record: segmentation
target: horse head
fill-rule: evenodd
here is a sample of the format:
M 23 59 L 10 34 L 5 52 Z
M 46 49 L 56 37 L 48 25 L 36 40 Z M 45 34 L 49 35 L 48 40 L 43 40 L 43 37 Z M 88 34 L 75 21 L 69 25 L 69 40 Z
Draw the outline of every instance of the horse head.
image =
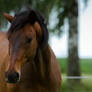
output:
M 34 10 L 30 9 L 30 10 L 23 11 L 19 13 L 18 12 L 15 16 L 11 16 L 10 14 L 5 13 L 4 15 L 7 20 L 11 23 L 11 25 L 7 33 L 7 37 L 9 41 L 9 55 L 10 59 L 7 66 L 7 70 L 5 74 L 6 76 L 6 81 L 9 83 L 16 83 L 20 80 L 21 76 L 21 68 L 28 62 L 29 62 L 33 61 L 36 56 L 37 50 L 39 48 L 43 49 L 44 50 L 48 43 L 48 31 L 46 25 L 44 21 L 44 19 L 40 13 Z

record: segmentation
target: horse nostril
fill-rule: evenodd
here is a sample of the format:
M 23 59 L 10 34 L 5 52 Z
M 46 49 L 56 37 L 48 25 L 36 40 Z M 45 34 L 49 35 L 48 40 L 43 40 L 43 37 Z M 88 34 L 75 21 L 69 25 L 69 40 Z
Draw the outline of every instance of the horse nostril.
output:
M 6 72 L 5 74 L 6 80 L 8 83 L 15 83 L 19 81 L 19 73 L 15 72 L 11 73 Z

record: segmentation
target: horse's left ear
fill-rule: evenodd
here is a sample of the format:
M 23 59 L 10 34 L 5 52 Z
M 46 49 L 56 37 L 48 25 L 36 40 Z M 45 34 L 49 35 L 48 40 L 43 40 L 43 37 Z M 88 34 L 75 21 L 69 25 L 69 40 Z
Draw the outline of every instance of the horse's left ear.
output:
M 7 13 L 5 13 L 3 14 L 6 19 L 11 23 L 14 19 L 14 17 Z
M 34 25 L 34 27 L 36 30 L 37 34 L 40 38 L 40 41 L 43 48 L 47 43 L 48 45 L 48 40 L 49 36 L 47 28 L 47 25 L 45 24 L 43 16 L 38 12 L 33 10 L 31 10 L 30 14 L 29 18 L 30 16 L 30 23 Z
M 34 24 L 34 28 L 36 31 L 37 35 L 41 40 L 42 36 L 42 30 L 40 24 L 37 22 L 35 22 Z

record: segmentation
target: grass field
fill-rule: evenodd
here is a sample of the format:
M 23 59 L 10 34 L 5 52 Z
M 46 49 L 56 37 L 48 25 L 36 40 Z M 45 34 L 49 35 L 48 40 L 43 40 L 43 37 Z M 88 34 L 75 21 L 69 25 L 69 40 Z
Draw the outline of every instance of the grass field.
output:
M 59 58 L 58 60 L 62 74 L 63 74 L 63 78 L 62 83 L 61 92 L 92 92 L 92 78 L 88 79 L 82 79 L 80 84 L 76 85 L 77 86 L 72 85 L 71 88 L 68 88 L 67 83 L 67 79 L 64 79 L 64 76 L 66 76 L 67 70 L 67 59 L 64 58 L 62 59 Z M 82 75 L 86 75 L 87 76 L 91 75 L 92 77 L 92 59 L 80 59 L 80 66 Z
M 81 83 L 75 86 L 73 84 L 71 88 L 68 88 L 67 85 L 67 80 L 65 79 L 63 79 L 63 82 L 61 87 L 61 91 L 59 92 L 92 92 L 92 79 L 85 79 L 81 80 Z
M 83 74 L 87 74 L 92 75 L 92 59 L 80 59 L 80 63 L 81 73 Z M 58 60 L 60 67 L 61 72 L 63 73 L 67 73 L 67 59 L 65 58 L 61 59 L 60 57 Z

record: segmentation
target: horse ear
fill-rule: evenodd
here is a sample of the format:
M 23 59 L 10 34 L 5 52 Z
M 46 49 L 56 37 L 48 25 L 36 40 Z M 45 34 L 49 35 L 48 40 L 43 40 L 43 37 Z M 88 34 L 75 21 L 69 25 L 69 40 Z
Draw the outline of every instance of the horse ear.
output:
M 6 19 L 11 23 L 14 19 L 14 17 L 7 13 L 5 13 L 3 14 Z
M 33 10 L 31 10 L 30 15 L 30 20 L 32 25 L 33 23 L 35 30 L 36 28 L 37 34 L 41 39 L 40 41 L 42 45 L 42 47 L 46 45 L 48 43 L 49 33 L 48 35 L 47 25 L 45 24 L 43 16 L 38 12 Z
M 34 24 L 34 28 L 36 31 L 37 35 L 41 40 L 42 36 L 42 30 L 40 24 L 37 22 L 35 22 Z

